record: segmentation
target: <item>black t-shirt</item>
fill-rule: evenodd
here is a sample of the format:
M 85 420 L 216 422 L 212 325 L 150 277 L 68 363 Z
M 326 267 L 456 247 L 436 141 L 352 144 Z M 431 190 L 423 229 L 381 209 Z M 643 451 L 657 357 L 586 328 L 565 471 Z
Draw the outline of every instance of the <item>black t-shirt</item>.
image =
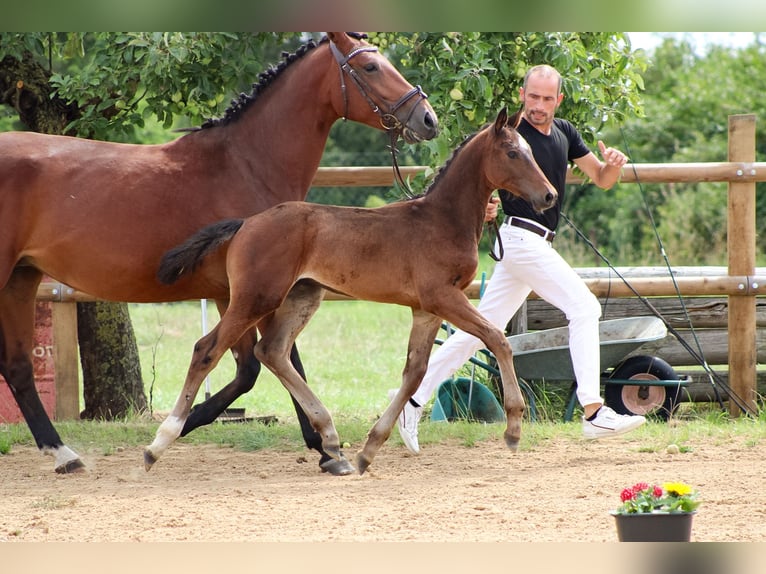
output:
M 505 190 L 499 190 L 503 210 L 507 217 L 514 216 L 523 217 L 538 222 L 554 232 L 558 225 L 566 184 L 566 175 L 569 162 L 585 156 L 590 152 L 576 128 L 567 120 L 554 118 L 550 136 L 543 134 L 522 118 L 518 128 L 519 132 L 530 145 L 536 161 L 543 172 L 558 192 L 557 204 L 541 214 L 536 213 L 530 204 L 525 200 L 517 197 Z

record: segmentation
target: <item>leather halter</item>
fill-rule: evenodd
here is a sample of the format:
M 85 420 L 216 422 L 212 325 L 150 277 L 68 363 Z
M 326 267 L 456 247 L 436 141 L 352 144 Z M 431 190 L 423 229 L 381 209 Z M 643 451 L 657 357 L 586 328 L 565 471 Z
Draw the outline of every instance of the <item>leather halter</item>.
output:
M 343 96 L 344 106 L 344 113 L 342 118 L 345 122 L 348 111 L 348 102 L 345 79 L 345 73 L 351 78 L 361 94 L 367 101 L 373 111 L 379 115 L 382 127 L 386 130 L 390 137 L 391 143 L 390 147 L 396 183 L 408 196 L 412 196 L 412 192 L 402 177 L 397 160 L 396 142 L 404 127 L 409 121 L 415 109 L 420 102 L 428 98 L 427 94 L 423 91 L 420 85 L 416 86 L 393 104 L 387 112 L 382 111 L 380 105 L 376 104 L 370 95 L 371 92 L 379 100 L 384 101 L 360 76 L 349 63 L 352 58 L 361 52 L 377 52 L 378 48 L 374 46 L 361 46 L 351 51 L 348 55 L 344 56 L 334 43 L 329 41 L 331 51 L 335 58 L 340 70 L 341 91 Z M 417 95 L 419 100 L 412 106 L 408 115 L 402 123 L 395 113 L 406 103 Z
M 371 96 L 372 93 L 379 100 L 383 100 L 360 76 L 348 62 L 355 56 L 364 52 L 377 52 L 378 48 L 374 46 L 361 46 L 351 51 L 348 55 L 344 56 L 333 42 L 329 42 L 331 50 L 341 71 L 340 78 L 344 104 L 344 113 L 342 117 L 345 121 L 348 111 L 348 102 L 344 72 L 351 78 L 362 95 L 367 101 L 374 112 L 380 115 L 382 126 L 387 130 L 395 129 L 400 131 L 409 120 L 417 104 L 413 105 L 408 117 L 402 123 L 395 115 L 398 110 L 414 96 L 419 96 L 419 101 L 429 98 L 419 84 L 404 95 L 385 112 L 381 110 L 381 105 L 377 104 Z

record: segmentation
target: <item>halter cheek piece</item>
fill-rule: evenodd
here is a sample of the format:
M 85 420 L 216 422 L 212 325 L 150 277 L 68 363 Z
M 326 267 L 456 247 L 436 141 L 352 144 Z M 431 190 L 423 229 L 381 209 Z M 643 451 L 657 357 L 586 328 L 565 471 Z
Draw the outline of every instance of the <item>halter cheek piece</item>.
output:
M 345 79 L 346 74 L 353 80 L 357 88 L 370 105 L 371 109 L 381 117 L 381 125 L 387 130 L 401 130 L 408 121 L 420 101 L 428 98 L 427 94 L 423 91 L 420 85 L 416 86 L 393 104 L 387 112 L 381 111 L 380 105 L 376 104 L 370 94 L 374 95 L 379 100 L 383 100 L 359 75 L 349 64 L 350 60 L 359 53 L 368 52 L 377 52 L 378 48 L 374 46 L 362 46 L 351 51 L 348 55 L 344 56 L 333 42 L 330 42 L 330 48 L 341 71 L 340 75 L 341 87 L 344 103 L 344 112 L 343 117 L 345 121 L 348 111 L 348 102 Z M 415 95 L 419 96 L 418 102 L 412 106 L 410 113 L 402 123 L 396 116 L 396 112 Z
M 420 85 L 416 86 L 393 104 L 387 112 L 383 112 L 369 94 L 373 94 L 378 100 L 385 101 L 359 75 L 354 68 L 349 65 L 349 61 L 358 54 L 364 52 L 377 52 L 378 48 L 374 46 L 362 46 L 351 51 L 348 55 L 344 56 L 334 43 L 329 41 L 331 51 L 335 58 L 340 70 L 341 91 L 344 103 L 343 121 L 348 114 L 348 102 L 345 79 L 346 74 L 352 79 L 362 96 L 366 99 L 372 110 L 380 116 L 381 125 L 389 134 L 391 142 L 390 150 L 392 155 L 393 167 L 396 182 L 406 195 L 412 196 L 412 192 L 401 175 L 397 159 L 396 141 L 420 102 L 428 98 L 427 94 L 423 91 Z M 419 100 L 412 106 L 408 115 L 402 123 L 395 113 L 406 103 L 417 95 Z

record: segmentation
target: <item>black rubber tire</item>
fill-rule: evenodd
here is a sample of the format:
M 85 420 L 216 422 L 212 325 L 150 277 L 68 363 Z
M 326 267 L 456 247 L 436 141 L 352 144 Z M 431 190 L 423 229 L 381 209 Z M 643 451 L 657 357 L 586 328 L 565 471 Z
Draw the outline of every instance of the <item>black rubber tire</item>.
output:
M 676 410 L 681 397 L 681 386 L 655 386 L 649 385 L 643 386 L 608 383 L 605 386 L 605 403 L 619 414 L 644 415 L 660 420 L 667 420 Z M 679 380 L 678 376 L 671 366 L 665 361 L 657 357 L 647 356 L 634 356 L 628 358 L 615 368 L 609 377 L 611 379 L 634 380 Z

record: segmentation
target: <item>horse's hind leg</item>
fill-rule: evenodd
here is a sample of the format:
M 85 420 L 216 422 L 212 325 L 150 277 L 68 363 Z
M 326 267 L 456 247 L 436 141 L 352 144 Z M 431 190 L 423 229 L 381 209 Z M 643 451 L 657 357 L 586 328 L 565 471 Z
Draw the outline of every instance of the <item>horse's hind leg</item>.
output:
M 353 473 L 355 470 L 352 464 L 347 460 L 341 451 L 341 459 L 335 459 L 322 449 L 322 437 L 313 427 L 308 417 L 294 397 L 290 395 L 301 429 L 302 435 L 307 448 L 315 450 L 320 454 L 319 465 L 322 472 L 326 472 L 335 476 L 344 476 Z M 293 366 L 304 382 L 308 381 L 299 356 L 297 346 L 293 344 L 290 354 L 290 361 Z
M 368 437 L 362 450 L 357 453 L 356 460 L 359 473 L 363 474 L 372 462 L 376 453 L 389 436 L 392 429 L 405 404 L 417 390 L 427 370 L 428 359 L 441 321 L 439 317 L 421 310 L 413 310 L 413 322 L 408 345 L 407 359 L 403 373 L 403 381 L 400 389 L 383 414 L 368 433 Z
M 211 423 L 240 396 L 251 390 L 260 371 L 261 366 L 253 354 L 253 349 L 257 341 L 257 330 L 253 328 L 247 331 L 237 342 L 231 350 L 236 362 L 237 367 L 235 378 L 216 393 L 204 401 L 193 406 L 180 435 L 184 436 L 196 428 Z M 226 312 L 226 302 L 216 302 L 221 316 Z
M 293 287 L 282 305 L 266 320 L 259 326 L 262 336 L 255 349 L 256 357 L 274 373 L 290 393 L 294 402 L 305 414 L 312 428 L 321 440 L 321 452 L 335 460 L 343 461 L 338 435 L 329 413 L 306 383 L 305 379 L 288 359 L 294 346 L 295 339 L 319 307 L 323 293 L 321 286 L 312 282 L 301 282 Z M 328 470 L 336 474 L 348 474 L 353 469 L 349 463 Z M 302 425 L 305 438 L 307 428 Z
M 56 472 L 62 474 L 84 470 L 84 465 L 78 455 L 64 444 L 45 411 L 35 387 L 31 354 L 34 338 L 34 319 L 36 294 L 42 275 L 38 270 L 28 267 L 14 269 L 7 284 L 0 291 L 0 372 L 6 380 L 34 438 L 39 449 L 44 453 L 54 456 Z

